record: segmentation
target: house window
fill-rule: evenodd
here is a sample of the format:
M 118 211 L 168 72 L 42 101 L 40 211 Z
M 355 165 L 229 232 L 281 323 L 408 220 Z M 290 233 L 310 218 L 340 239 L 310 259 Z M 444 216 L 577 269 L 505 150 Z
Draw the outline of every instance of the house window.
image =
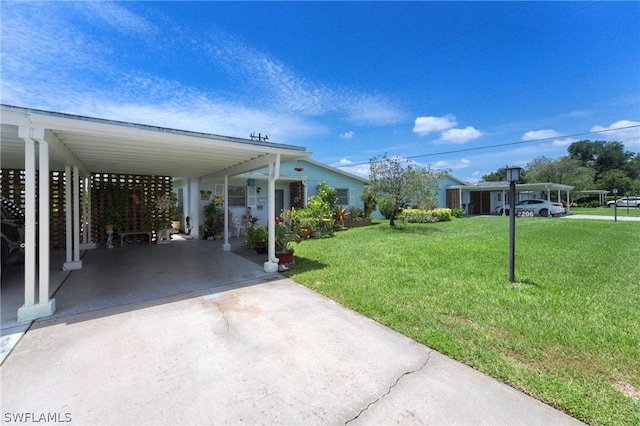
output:
M 228 186 L 228 207 L 246 207 L 246 187 L 242 186 Z
M 347 189 L 337 189 L 337 204 L 343 206 L 349 205 L 349 190 Z

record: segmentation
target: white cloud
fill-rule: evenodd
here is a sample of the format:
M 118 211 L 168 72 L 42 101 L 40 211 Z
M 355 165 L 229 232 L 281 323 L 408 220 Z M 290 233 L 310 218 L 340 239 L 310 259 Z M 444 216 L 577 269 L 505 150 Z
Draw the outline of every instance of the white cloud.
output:
M 209 39 L 201 43 L 199 47 L 207 53 L 217 66 L 221 66 L 230 74 L 241 81 L 252 92 L 252 96 L 272 108 L 313 116 L 319 116 L 327 114 L 341 114 L 351 122 L 383 125 L 399 123 L 405 116 L 404 112 L 392 101 L 381 95 L 358 92 L 338 86 L 330 86 L 308 80 L 269 53 L 258 50 L 227 34 L 218 32 Z
M 612 140 L 618 141 L 624 143 L 626 148 L 632 151 L 640 152 L 640 127 L 632 127 L 635 126 L 640 126 L 640 122 L 628 120 L 620 120 L 608 126 L 595 126 L 590 130 L 593 132 L 602 132 L 597 135 L 599 139 Z
M 480 181 L 482 176 L 486 174 L 479 171 L 475 171 L 465 179 L 463 179 L 470 183 L 476 183 Z
M 547 129 L 549 130 L 544 130 L 528 131 L 522 136 L 522 140 L 525 141 L 548 139 L 556 138 L 562 135 L 554 130 Z
M 366 178 L 369 178 L 370 174 L 370 163 L 361 164 L 357 164 L 352 166 L 347 165 L 352 163 L 351 161 L 342 159 L 337 165 L 333 165 L 343 171 L 359 176 Z M 347 161 L 349 164 L 343 164 L 343 161 Z
M 420 136 L 424 136 L 434 132 L 442 131 L 453 127 L 457 125 L 455 116 L 451 115 L 447 115 L 442 117 L 426 116 L 416 117 L 414 124 L 413 132 L 419 134 Z
M 455 128 L 446 130 L 441 132 L 441 136 L 438 142 L 446 143 L 448 142 L 456 144 L 463 144 L 472 140 L 478 139 L 483 133 L 476 129 L 472 126 L 468 126 L 463 129 Z
M 100 25 L 106 24 L 123 33 L 157 34 L 158 30 L 153 24 L 144 18 L 115 3 L 99 2 L 74 2 L 73 4 L 87 19 L 98 21 Z
M 344 139 L 349 139 L 353 137 L 355 133 L 352 131 L 348 131 L 344 133 L 339 136 Z
M 341 166 L 344 166 L 349 165 L 353 163 L 351 160 L 347 159 L 341 159 L 338 164 Z
M 152 21 L 125 3 L 92 2 L 87 5 L 63 2 L 47 3 L 11 2 L 3 4 L 2 33 L 2 59 L 1 102 L 9 104 L 36 108 L 242 137 L 246 137 L 253 131 L 268 133 L 275 142 L 285 142 L 288 134 L 297 138 L 330 133 L 327 128 L 313 118 L 330 115 L 357 122 L 380 124 L 396 123 L 406 117 L 396 103 L 381 95 L 371 94 L 309 81 L 269 54 L 247 46 L 230 36 L 207 31 L 210 38 L 173 24 L 169 30 L 150 23 L 170 21 L 170 16 Z M 164 78 L 150 68 L 122 59 L 121 46 L 113 39 L 136 46 L 144 41 L 145 55 L 164 57 L 169 49 L 164 42 L 172 43 L 171 51 L 181 48 L 195 51 L 198 63 L 185 62 L 184 69 L 192 66 L 205 67 L 218 78 L 229 78 L 232 91 L 223 87 L 213 90 L 204 83 L 187 83 L 181 77 Z M 100 26 L 106 28 L 103 32 L 91 30 Z M 167 40 L 163 31 L 171 31 Z M 107 30 L 118 35 L 107 36 Z
M 578 118 L 588 117 L 593 115 L 593 111 L 583 110 L 576 110 L 578 111 L 573 111 L 566 113 L 561 114 L 561 117 Z
M 557 139 L 552 142 L 553 147 L 567 147 L 574 142 L 575 142 L 579 139 L 571 138 L 564 138 L 560 139 Z
M 441 170 L 446 169 L 455 170 L 467 168 L 471 166 L 471 161 L 465 158 L 460 159 L 450 160 L 444 160 L 438 161 L 434 164 L 432 168 Z

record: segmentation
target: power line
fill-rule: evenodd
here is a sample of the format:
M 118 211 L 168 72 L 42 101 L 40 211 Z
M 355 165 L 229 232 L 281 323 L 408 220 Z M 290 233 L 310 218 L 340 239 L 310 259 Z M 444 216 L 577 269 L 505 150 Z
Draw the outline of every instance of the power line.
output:
M 588 135 L 635 128 L 639 128 L 640 124 L 609 129 L 571 134 L 567 135 L 550 137 L 530 140 L 504 143 L 477 147 L 446 151 L 403 157 L 406 160 L 419 158 L 437 156 L 451 154 L 474 151 L 500 147 L 511 146 L 559 139 L 560 138 L 569 138 Z M 356 163 L 345 165 L 332 166 L 338 168 L 350 167 L 370 164 L 371 162 Z

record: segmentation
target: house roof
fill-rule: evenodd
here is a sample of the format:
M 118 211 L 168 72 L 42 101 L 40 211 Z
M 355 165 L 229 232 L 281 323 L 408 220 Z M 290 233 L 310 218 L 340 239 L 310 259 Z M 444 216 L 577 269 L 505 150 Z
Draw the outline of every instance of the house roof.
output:
M 83 175 L 92 172 L 105 173 L 160 175 L 188 178 L 209 178 L 227 175 L 231 176 L 264 167 L 273 162 L 276 154 L 281 154 L 281 162 L 295 161 L 311 155 L 304 147 L 265 142 L 126 122 L 95 118 L 5 105 L 1 105 L 1 117 L 0 144 L 2 151 L 1 168 L 24 169 L 25 138 L 47 141 L 50 148 L 49 166 L 51 170 L 64 170 L 66 165 L 77 166 Z
M 457 182 L 461 185 L 469 185 L 469 183 L 465 181 L 464 181 L 457 177 L 453 175 L 448 172 L 444 172 L 445 175 L 450 179 Z
M 369 183 L 369 179 L 353 174 L 347 172 L 343 170 L 327 165 L 327 164 L 316 161 L 306 157 L 303 161 L 331 171 L 348 177 L 359 181 L 363 183 L 368 184 Z
M 473 184 L 457 185 L 448 186 L 449 189 L 465 189 L 469 191 L 501 191 L 509 189 L 509 182 L 503 181 L 498 182 L 478 182 Z M 574 186 L 548 182 L 546 183 L 538 183 L 516 184 L 517 191 L 530 191 L 553 190 L 572 190 Z

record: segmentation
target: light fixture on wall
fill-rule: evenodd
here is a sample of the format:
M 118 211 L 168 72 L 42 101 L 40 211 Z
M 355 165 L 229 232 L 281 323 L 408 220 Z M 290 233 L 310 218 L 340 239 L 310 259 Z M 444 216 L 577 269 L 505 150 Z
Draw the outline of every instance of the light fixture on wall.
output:
M 259 195 L 261 191 L 261 187 L 257 187 L 256 190 L 256 191 Z

